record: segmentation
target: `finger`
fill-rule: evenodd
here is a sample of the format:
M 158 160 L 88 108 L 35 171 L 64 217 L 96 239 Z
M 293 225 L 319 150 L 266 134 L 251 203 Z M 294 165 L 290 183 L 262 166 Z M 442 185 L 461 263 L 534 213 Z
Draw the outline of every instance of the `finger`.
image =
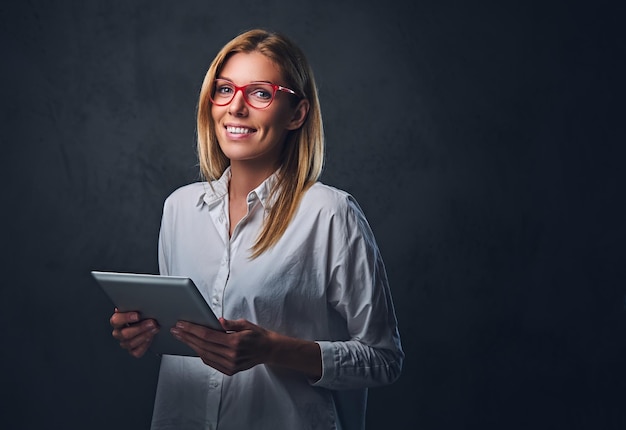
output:
M 228 369 L 241 370 L 252 366 L 259 363 L 259 352 L 263 349 L 261 344 L 249 341 L 251 331 L 228 334 L 207 329 L 210 332 L 195 333 L 191 331 L 180 330 L 175 327 L 170 331 L 177 339 L 187 344 L 198 353 L 201 357 L 207 353 L 214 354 L 214 361 L 221 364 Z M 256 334 L 252 336 L 256 339 Z M 250 364 L 246 366 L 246 362 Z
M 239 371 L 244 369 L 239 367 L 232 354 L 228 354 L 228 350 L 220 345 L 216 344 L 211 344 L 204 341 L 192 334 L 184 332 L 179 332 L 179 334 L 174 335 L 177 339 L 192 348 L 205 364 L 227 375 L 231 376 Z
M 136 358 L 142 357 L 147 351 L 150 347 L 152 343 L 152 338 L 148 340 L 144 338 L 137 338 L 131 344 L 123 343 L 125 342 L 120 343 L 121 348 L 127 350 L 129 354 Z
M 226 345 L 228 344 L 228 336 L 226 333 L 203 326 L 179 320 L 173 330 L 193 335 L 201 341 L 207 342 L 215 344 Z
M 199 355 L 203 362 L 207 365 L 217 370 L 226 375 L 231 376 L 240 371 L 245 369 L 240 369 L 234 362 L 227 360 L 223 357 L 218 354 L 211 352 L 206 352 Z
M 129 354 L 136 358 L 141 358 L 148 350 L 150 346 L 151 342 L 147 342 L 136 348 L 135 349 L 129 350 Z
M 151 332 L 148 332 L 141 335 L 128 339 L 120 341 L 120 346 L 125 349 L 126 349 L 133 355 L 138 356 L 136 354 L 143 355 L 148 348 L 152 343 L 155 333 Z
M 112 334 L 114 338 L 118 340 L 122 348 L 126 349 L 130 352 L 145 345 L 145 350 L 151 344 L 154 337 L 159 330 L 159 327 L 155 324 L 153 320 L 148 320 L 142 324 L 120 329 L 114 329 Z M 146 352 L 144 350 L 141 355 Z
M 198 356 L 201 357 L 206 364 L 228 374 L 233 374 L 226 371 L 232 371 L 233 367 L 233 363 L 237 360 L 237 355 L 236 351 L 229 347 L 223 345 L 224 341 L 214 342 L 208 339 L 207 333 L 194 333 L 174 327 L 171 330 L 172 335 L 178 340 L 186 344 L 195 351 Z M 227 336 L 223 333 L 217 331 L 217 334 Z
M 140 320 L 140 315 L 136 312 L 118 312 L 116 308 L 115 313 L 111 316 L 110 321 L 111 326 L 118 328 L 122 327 L 126 325 L 135 323 Z
M 225 331 L 237 331 L 250 330 L 255 329 L 256 325 L 244 319 L 233 320 L 229 320 L 222 318 L 218 319 Z
M 179 340 L 187 344 L 200 354 L 205 351 L 224 351 L 223 341 L 216 340 L 216 336 L 222 333 L 201 326 L 189 325 L 179 323 L 170 330 L 171 334 Z
M 120 341 L 120 346 L 125 349 L 132 351 L 142 347 L 146 349 L 151 345 L 153 339 L 156 332 L 144 332 L 141 334 L 131 338 Z
M 118 339 L 123 340 L 127 340 L 151 331 L 158 329 L 158 325 L 155 320 L 151 319 L 150 320 L 146 320 L 130 325 L 131 326 L 124 325 L 114 328 L 113 332 L 113 336 Z

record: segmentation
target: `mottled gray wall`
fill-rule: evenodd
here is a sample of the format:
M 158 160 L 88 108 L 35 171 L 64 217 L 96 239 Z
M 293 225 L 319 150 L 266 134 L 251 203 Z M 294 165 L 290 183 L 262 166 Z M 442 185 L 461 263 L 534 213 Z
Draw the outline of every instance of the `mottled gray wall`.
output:
M 196 100 L 205 70 L 219 48 L 241 30 L 261 26 L 287 33 L 307 52 L 318 80 L 328 143 L 324 181 L 353 193 L 364 208 L 386 260 L 407 358 L 403 376 L 395 385 L 370 391 L 369 429 L 625 428 L 626 372 L 624 183 L 624 53 L 623 17 L 603 3 L 418 1 L 51 1 L 35 0 L 0 6 L 2 57 L 2 268 L 0 326 L 2 336 L 1 423 L 2 428 L 146 429 L 151 413 L 158 362 L 156 358 L 130 359 L 109 336 L 110 305 L 88 274 L 91 269 L 156 272 L 156 245 L 162 202 L 172 190 L 197 178 L 194 142 Z

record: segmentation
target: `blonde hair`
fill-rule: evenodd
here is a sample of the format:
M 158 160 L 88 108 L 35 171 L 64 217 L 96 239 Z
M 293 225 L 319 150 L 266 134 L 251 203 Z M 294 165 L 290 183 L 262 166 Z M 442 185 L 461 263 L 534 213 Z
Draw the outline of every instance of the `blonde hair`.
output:
M 317 91 L 312 71 L 302 51 L 286 37 L 263 30 L 255 29 L 241 34 L 225 45 L 216 56 L 208 69 L 201 89 L 197 113 L 198 153 L 201 174 L 208 181 L 219 179 L 231 162 L 220 149 L 211 112 L 211 102 L 210 97 L 214 79 L 218 76 L 227 60 L 235 53 L 259 52 L 269 58 L 281 69 L 285 85 L 293 90 L 302 98 L 309 102 L 309 110 L 305 121 L 301 127 L 288 133 L 282 151 L 278 173 L 278 179 L 268 201 L 272 203 L 260 233 L 252 249 L 252 258 L 255 258 L 276 244 L 287 228 L 293 217 L 306 190 L 317 181 L 322 171 L 324 159 L 324 144 L 323 127 Z

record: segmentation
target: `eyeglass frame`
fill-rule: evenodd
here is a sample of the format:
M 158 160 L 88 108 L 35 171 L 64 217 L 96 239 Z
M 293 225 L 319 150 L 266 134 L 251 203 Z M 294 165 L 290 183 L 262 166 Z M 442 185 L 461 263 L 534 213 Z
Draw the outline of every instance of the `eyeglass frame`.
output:
M 234 99 L 238 91 L 241 91 L 244 100 L 247 105 L 254 109 L 263 110 L 267 108 L 271 105 L 275 98 L 277 91 L 285 92 L 300 98 L 300 96 L 293 90 L 283 86 L 269 82 L 263 81 L 257 81 L 241 86 L 236 85 L 235 83 L 227 79 L 221 78 L 215 78 L 212 83 L 212 89 L 209 94 L 209 98 L 213 105 L 222 107 L 230 104 Z M 258 107 L 254 106 L 250 103 L 246 94 L 245 90 L 248 86 L 262 84 L 269 85 L 273 90 L 271 99 L 267 105 L 262 107 Z M 215 102 L 213 95 L 217 88 L 216 85 L 218 81 L 222 81 L 227 82 L 234 87 L 234 93 L 228 102 L 222 104 Z

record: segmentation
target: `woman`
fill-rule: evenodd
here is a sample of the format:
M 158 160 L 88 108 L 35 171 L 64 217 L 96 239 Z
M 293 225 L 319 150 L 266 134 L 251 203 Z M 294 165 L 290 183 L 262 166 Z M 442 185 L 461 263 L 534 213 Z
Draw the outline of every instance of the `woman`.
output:
M 152 429 L 363 429 L 367 387 L 391 383 L 399 376 L 404 357 L 384 267 L 371 231 L 360 208 L 349 194 L 317 182 L 323 163 L 323 135 L 321 115 L 313 75 L 302 52 L 285 37 L 258 29 L 238 35 L 219 52 L 207 72 L 201 91 L 198 110 L 198 149 L 202 174 L 208 181 L 184 186 L 173 193 L 165 202 L 159 242 L 160 274 L 190 276 L 222 323 L 225 333 L 181 321 L 173 328 L 161 327 L 198 352 L 197 357 L 163 356 L 152 423 Z M 141 320 L 137 313 L 115 313 L 111 318 L 114 337 L 135 357 L 143 356 L 159 326 L 154 320 Z

